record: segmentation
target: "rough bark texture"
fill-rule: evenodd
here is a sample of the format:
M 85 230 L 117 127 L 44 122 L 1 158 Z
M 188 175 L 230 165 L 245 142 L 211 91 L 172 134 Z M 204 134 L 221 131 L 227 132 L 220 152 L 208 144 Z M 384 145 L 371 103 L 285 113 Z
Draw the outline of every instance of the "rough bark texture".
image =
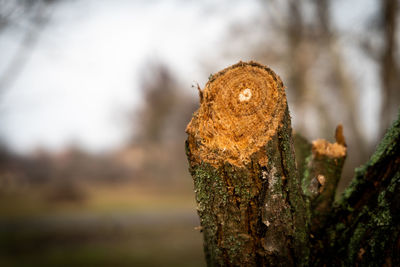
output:
M 201 104 L 187 128 L 186 150 L 190 171 L 193 177 L 202 231 L 204 236 L 204 249 L 208 266 L 400 266 L 400 116 L 388 132 L 369 162 L 357 170 L 354 180 L 339 201 L 333 205 L 336 187 L 340 177 L 347 150 L 341 126 L 337 127 L 335 144 L 322 140 L 317 140 L 311 143 L 296 133 L 293 137 L 283 83 L 273 71 L 255 62 L 239 63 L 211 76 L 204 90 L 199 90 Z M 297 164 L 295 158 L 294 145 L 296 149 Z
M 214 75 L 205 88 L 200 109 L 194 116 L 187 130 L 189 135 L 186 145 L 190 166 L 190 171 L 194 179 L 198 212 L 204 237 L 205 254 L 209 266 L 277 266 L 308 265 L 308 238 L 306 218 L 307 213 L 296 169 L 291 133 L 292 132 L 283 84 L 278 76 L 269 69 L 254 62 L 246 63 L 241 62 Z M 258 144 L 250 153 L 240 150 L 236 158 L 233 151 L 229 151 L 229 146 L 222 141 L 214 144 L 215 139 L 225 140 L 220 134 L 218 126 L 207 122 L 201 133 L 201 124 L 209 118 L 224 121 L 224 116 L 232 116 L 235 121 L 233 127 L 245 128 L 249 137 L 249 142 Z M 226 112 L 218 111 L 218 94 L 226 94 L 240 101 L 225 99 L 220 103 L 227 106 L 232 110 Z M 231 150 L 240 146 L 243 136 L 229 136 L 233 143 Z M 251 96 L 244 104 L 240 100 L 242 95 L 248 88 L 251 92 Z M 260 129 L 246 126 L 254 120 L 258 124 L 264 124 Z M 276 103 L 269 103 L 269 97 L 276 94 Z M 278 113 L 273 116 L 262 115 L 264 111 Z M 228 83 L 225 79 L 235 79 L 234 83 Z M 260 134 L 269 138 L 258 139 Z M 228 128 L 232 125 L 221 125 Z M 204 133 L 208 133 L 210 141 Z M 273 104 L 272 109 L 267 105 Z
M 303 192 L 307 197 L 308 205 L 310 206 L 311 216 L 311 230 L 312 238 L 320 238 L 328 216 L 331 212 L 338 182 L 339 182 L 347 152 L 343 135 L 343 130 L 341 124 L 337 128 L 335 136 L 337 141 L 333 144 L 321 139 L 313 141 L 311 145 L 311 151 L 304 162 L 304 170 L 302 174 L 302 182 Z
M 305 137 L 300 134 L 296 132 L 293 132 L 293 136 L 295 152 L 296 161 L 297 165 L 297 169 L 300 177 L 300 180 L 303 181 L 306 168 L 306 164 L 305 163 L 307 158 L 311 155 L 312 145 Z
M 341 200 L 337 203 L 326 227 L 325 238 L 320 241 L 323 250 L 316 256 L 321 266 L 325 264 L 351 266 L 400 266 L 400 113 L 398 118 L 386 134 L 368 163 L 357 169 L 355 176 L 351 184 L 344 193 Z

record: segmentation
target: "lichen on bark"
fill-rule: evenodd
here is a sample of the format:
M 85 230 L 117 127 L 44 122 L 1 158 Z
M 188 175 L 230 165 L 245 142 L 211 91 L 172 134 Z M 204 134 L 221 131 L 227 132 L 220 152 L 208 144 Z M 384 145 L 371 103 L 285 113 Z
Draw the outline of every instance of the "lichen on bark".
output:
M 290 119 L 283 83 L 271 69 L 254 62 L 240 62 L 212 76 L 202 93 L 201 105 L 187 128 L 188 138 L 186 144 L 191 173 L 194 179 L 196 198 L 204 239 L 205 252 L 208 266 L 240 266 L 271 265 L 276 266 L 307 265 L 308 253 L 307 212 L 296 169 Z

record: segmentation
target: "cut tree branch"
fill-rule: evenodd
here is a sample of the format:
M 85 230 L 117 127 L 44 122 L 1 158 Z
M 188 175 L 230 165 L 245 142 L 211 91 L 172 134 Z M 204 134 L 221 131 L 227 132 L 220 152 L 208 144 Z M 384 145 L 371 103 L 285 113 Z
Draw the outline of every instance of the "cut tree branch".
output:
M 337 185 L 340 179 L 345 159 L 347 154 L 342 125 L 339 125 L 336 130 L 336 143 L 330 143 L 326 140 L 320 139 L 313 141 L 311 147 L 311 152 L 305 160 L 302 181 L 303 192 L 306 195 L 309 202 L 311 214 L 311 233 L 313 236 L 318 238 L 321 230 L 323 230 L 326 220 L 332 209 L 332 205 L 335 196 Z
M 254 62 L 240 62 L 211 76 L 203 91 L 199 89 L 201 100 L 200 107 L 187 127 L 186 151 L 189 162 L 189 169 L 193 177 L 198 211 L 204 239 L 204 250 L 208 266 L 400 266 L 400 116 L 388 132 L 369 162 L 357 171 L 354 180 L 338 203 L 333 203 L 336 189 L 347 153 L 347 148 L 341 125 L 336 129 L 335 144 L 320 139 L 311 143 L 297 133 L 292 137 L 291 123 L 283 83 L 271 69 Z

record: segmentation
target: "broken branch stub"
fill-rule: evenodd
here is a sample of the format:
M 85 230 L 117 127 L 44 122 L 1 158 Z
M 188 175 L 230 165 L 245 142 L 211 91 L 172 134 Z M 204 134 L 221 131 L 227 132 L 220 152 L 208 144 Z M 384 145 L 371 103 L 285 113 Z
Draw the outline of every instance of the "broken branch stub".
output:
M 346 142 L 343 133 L 343 129 L 342 125 L 337 125 L 335 136 L 336 142 L 334 143 L 330 143 L 323 139 L 318 139 L 312 142 L 310 155 L 305 159 L 305 168 L 302 179 L 303 192 L 308 197 L 311 213 L 311 233 L 315 236 L 323 235 L 326 221 L 330 214 L 333 208 L 332 204 L 334 200 L 337 186 L 340 179 L 343 167 L 347 154 Z
M 283 82 L 271 69 L 254 62 L 240 62 L 212 76 L 202 92 L 201 106 L 194 115 L 186 130 L 188 134 L 186 147 L 190 170 L 194 180 L 198 212 L 204 236 L 204 247 L 208 265 L 272 265 L 276 266 L 307 265 L 308 257 L 308 238 L 306 218 L 308 213 L 302 193 L 299 179 L 297 174 L 293 146 L 291 125 Z

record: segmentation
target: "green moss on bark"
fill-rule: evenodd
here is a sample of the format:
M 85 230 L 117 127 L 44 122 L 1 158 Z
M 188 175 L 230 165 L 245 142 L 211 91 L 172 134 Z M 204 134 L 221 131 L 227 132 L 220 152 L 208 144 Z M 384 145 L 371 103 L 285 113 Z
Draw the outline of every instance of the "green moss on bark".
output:
M 329 220 L 329 225 L 326 230 L 328 234 L 324 242 L 323 252 L 318 256 L 319 260 L 317 265 L 322 265 L 328 261 L 338 265 L 353 266 L 398 266 L 400 262 L 400 157 L 400 116 L 389 130 L 368 163 L 357 169 L 354 179 L 337 204 Z
M 304 176 L 308 175 L 308 171 L 307 164 L 306 160 L 311 154 L 312 145 L 311 144 L 305 137 L 300 134 L 296 132 L 293 135 L 294 146 L 295 152 L 295 156 L 297 165 L 297 169 L 300 177 L 300 180 L 303 181 L 304 177 Z
M 192 160 L 191 152 L 187 142 L 187 151 L 196 194 L 197 208 L 204 237 L 204 249 L 208 266 L 286 266 L 291 265 L 308 266 L 308 250 L 307 213 L 296 169 L 290 124 L 290 117 L 286 109 L 285 121 L 279 128 L 276 134 L 261 151 L 251 156 L 251 162 L 243 167 L 239 167 L 226 163 L 216 167 L 204 162 L 199 164 Z M 269 158 L 266 166 L 259 165 L 259 159 L 265 155 Z

